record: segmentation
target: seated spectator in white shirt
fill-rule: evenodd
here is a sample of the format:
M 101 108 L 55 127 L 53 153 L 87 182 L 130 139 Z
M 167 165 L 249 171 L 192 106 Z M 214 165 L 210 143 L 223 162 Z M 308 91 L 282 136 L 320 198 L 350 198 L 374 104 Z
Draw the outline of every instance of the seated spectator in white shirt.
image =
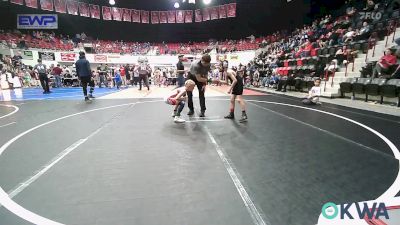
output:
M 302 102 L 306 105 L 313 105 L 320 104 L 319 101 L 319 97 L 321 94 L 321 90 L 320 83 L 321 85 L 321 80 L 322 79 L 318 78 L 314 81 L 314 85 L 310 90 L 307 96 L 306 97 Z

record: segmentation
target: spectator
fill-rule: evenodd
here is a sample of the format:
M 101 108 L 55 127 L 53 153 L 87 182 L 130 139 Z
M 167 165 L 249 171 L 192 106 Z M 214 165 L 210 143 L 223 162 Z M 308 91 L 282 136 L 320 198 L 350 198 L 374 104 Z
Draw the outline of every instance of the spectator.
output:
M 319 103 L 319 97 L 321 94 L 321 86 L 320 88 L 321 79 L 317 78 L 314 82 L 314 85 L 309 92 L 309 93 L 306 97 L 302 102 L 307 105 L 315 105 Z
M 382 75 L 382 71 L 384 73 L 388 73 L 395 66 L 397 62 L 397 58 L 396 57 L 390 49 L 385 50 L 385 54 L 378 62 L 373 70 L 372 78 L 377 78 L 375 77 L 383 78 L 387 78 L 391 76 L 386 75 Z
M 360 30 L 356 38 L 358 40 L 364 40 L 369 38 L 371 34 L 371 28 L 367 21 L 363 22 L 363 26 Z
M 55 87 L 58 88 L 62 86 L 61 75 L 63 71 L 61 70 L 63 69 L 61 69 L 59 64 L 57 64 L 57 66 L 52 69 L 52 74 L 54 75 L 55 81 Z

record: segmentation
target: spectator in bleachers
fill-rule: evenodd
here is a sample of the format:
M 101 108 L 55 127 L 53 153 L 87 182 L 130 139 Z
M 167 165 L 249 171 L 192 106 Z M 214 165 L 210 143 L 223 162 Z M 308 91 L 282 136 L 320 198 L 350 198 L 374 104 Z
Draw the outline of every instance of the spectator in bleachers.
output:
M 376 77 L 383 78 L 387 78 L 391 76 L 387 75 L 383 75 L 382 73 L 386 73 L 390 72 L 390 70 L 394 68 L 394 67 L 397 63 L 397 58 L 394 54 L 390 49 L 388 49 L 385 51 L 385 55 L 381 57 L 381 58 L 378 62 L 373 70 L 372 78 L 378 78 Z
M 342 39 L 344 43 L 350 42 L 354 40 L 354 39 L 357 35 L 357 31 L 352 29 L 351 27 L 347 29 L 349 30 L 343 35 L 343 39 Z
M 373 0 L 367 0 L 366 7 L 363 9 L 369 12 L 373 11 L 375 8 L 375 4 Z
M 371 28 L 367 21 L 363 22 L 363 25 L 356 37 L 356 40 L 364 40 L 369 38 L 371 34 Z

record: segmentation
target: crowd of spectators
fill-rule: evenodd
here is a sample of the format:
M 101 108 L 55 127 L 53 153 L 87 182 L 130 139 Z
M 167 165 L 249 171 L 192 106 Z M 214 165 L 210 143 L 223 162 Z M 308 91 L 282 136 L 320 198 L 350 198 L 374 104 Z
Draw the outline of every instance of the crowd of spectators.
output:
M 19 30 L 8 31 L 0 30 L 0 42 L 3 48 L 17 48 L 26 49 L 30 48 L 58 50 L 65 51 L 71 51 L 75 48 L 81 49 L 85 47 L 93 47 L 93 52 L 98 54 L 105 53 L 127 54 L 136 55 L 144 55 L 148 54 L 159 55 L 170 54 L 174 55 L 179 54 L 197 54 L 208 53 L 215 49 L 217 53 L 226 53 L 239 51 L 252 50 L 259 48 L 262 38 L 255 39 L 253 35 L 249 38 L 238 40 L 228 40 L 222 41 L 210 40 L 206 42 L 172 43 L 154 43 L 146 42 L 142 43 L 136 42 L 129 42 L 121 40 L 117 41 L 95 39 L 90 37 L 83 33 L 72 35 L 57 35 L 53 32 L 38 31 L 34 31 L 23 33 Z
M 379 38 L 371 25 L 375 19 L 370 17 L 361 18 L 360 12 L 373 12 L 382 12 L 388 8 L 388 1 L 382 1 L 376 2 L 369 0 L 363 2 L 353 0 L 347 2 L 339 11 L 338 16 L 326 15 L 321 18 L 314 20 L 311 25 L 306 25 L 291 32 L 285 31 L 278 31 L 264 39 L 262 43 L 263 50 L 261 54 L 256 57 L 254 61 L 261 73 L 260 85 L 265 86 L 272 86 L 279 90 L 285 91 L 288 84 L 296 87 L 296 80 L 299 81 L 305 77 L 317 77 L 325 79 L 336 72 L 340 66 L 346 66 L 356 58 L 359 51 L 347 47 L 346 45 L 357 43 L 365 43 L 370 44 L 375 42 Z M 390 50 L 385 57 L 384 63 L 378 63 L 375 68 L 372 77 L 379 77 L 381 72 L 388 71 L 388 67 L 392 68 L 398 59 L 389 55 Z M 288 67 L 287 62 L 291 60 L 297 62 L 303 59 L 308 59 L 305 61 L 312 61 L 312 67 L 298 70 L 293 70 L 286 74 L 283 73 L 278 69 Z M 387 28 L 382 26 L 380 37 L 387 35 L 388 30 L 395 28 L 393 24 L 389 24 Z M 327 55 L 321 54 L 316 51 L 323 49 L 329 50 L 334 49 L 334 52 Z M 304 65 L 301 61 L 300 64 L 296 63 L 296 65 Z

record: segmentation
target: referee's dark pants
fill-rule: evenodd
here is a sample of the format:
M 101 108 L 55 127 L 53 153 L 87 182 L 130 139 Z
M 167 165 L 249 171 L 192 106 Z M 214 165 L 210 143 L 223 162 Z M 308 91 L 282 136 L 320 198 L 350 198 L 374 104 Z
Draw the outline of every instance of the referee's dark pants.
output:
M 85 77 L 80 77 L 81 81 L 81 85 L 83 88 L 83 92 L 85 97 L 87 97 L 87 87 L 89 84 L 90 88 L 90 95 L 92 95 L 94 90 L 95 83 L 94 82 L 91 78 L 91 76 L 83 76 Z
M 49 81 L 48 77 L 46 73 L 39 73 L 39 79 L 42 87 L 45 93 L 49 93 L 50 92 L 49 87 Z
M 188 75 L 188 79 L 193 80 L 195 83 L 197 87 L 199 92 L 199 96 L 201 111 L 204 112 L 206 111 L 205 99 L 203 85 L 205 85 L 204 83 L 198 82 L 195 76 L 190 74 Z M 188 97 L 188 107 L 190 111 L 194 111 L 193 102 L 193 93 L 188 91 L 187 93 Z

